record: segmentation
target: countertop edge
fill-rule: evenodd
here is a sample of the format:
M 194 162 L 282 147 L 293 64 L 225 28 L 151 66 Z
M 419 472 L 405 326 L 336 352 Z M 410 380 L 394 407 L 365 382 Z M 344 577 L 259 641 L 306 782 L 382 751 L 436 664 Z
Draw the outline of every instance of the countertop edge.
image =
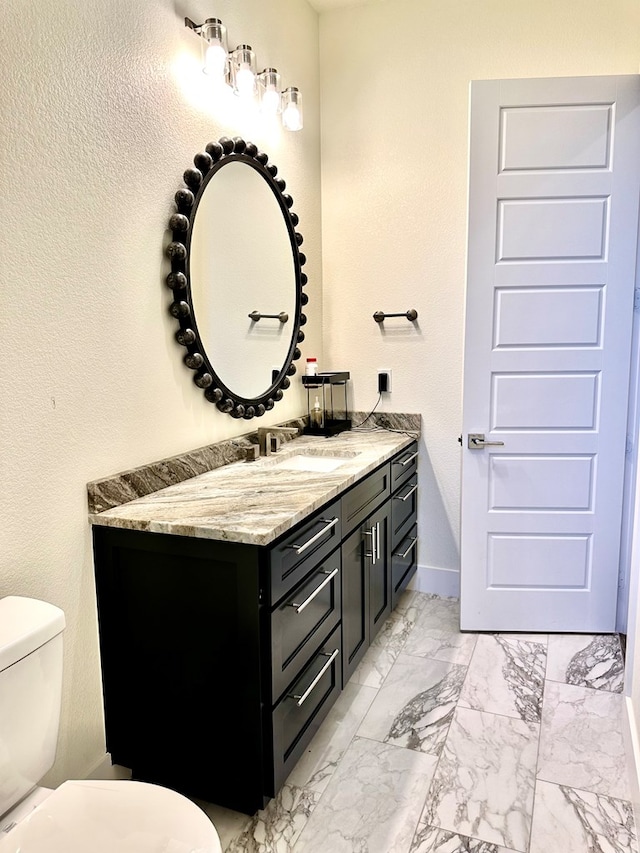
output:
M 134 499 L 104 511 L 89 513 L 89 523 L 98 527 L 106 527 L 221 541 L 260 546 L 269 545 L 292 529 L 311 514 L 332 501 L 420 438 L 420 430 L 414 430 L 403 435 L 398 432 L 395 446 L 385 448 L 373 459 L 369 459 L 355 472 L 347 473 L 323 474 L 316 480 L 307 472 L 287 472 L 304 476 L 292 477 L 286 493 L 307 491 L 313 485 L 315 494 L 274 524 L 269 530 L 255 531 L 249 529 L 255 522 L 248 513 L 245 523 L 220 525 L 221 509 L 214 515 L 197 519 L 169 519 L 170 495 L 193 490 L 193 484 L 198 480 L 204 493 L 209 490 L 216 496 L 215 480 L 237 472 L 239 466 L 252 466 L 242 471 L 245 477 L 252 469 L 262 474 L 266 471 L 277 471 L 278 458 L 270 461 L 266 459 L 255 463 L 233 462 L 210 471 L 193 476 L 178 484 L 168 485 L 146 496 Z M 142 517 L 146 509 L 149 515 L 162 510 L 165 517 Z M 355 444 L 358 438 L 352 436 L 347 446 Z M 264 510 L 269 510 L 269 500 L 266 499 Z M 244 489 L 248 491 L 252 488 L 248 482 Z M 375 452 L 371 449 L 356 454 Z M 279 483 L 274 483 L 275 494 Z M 188 508 L 190 499 L 185 499 Z M 328 483 L 324 489 L 322 481 Z

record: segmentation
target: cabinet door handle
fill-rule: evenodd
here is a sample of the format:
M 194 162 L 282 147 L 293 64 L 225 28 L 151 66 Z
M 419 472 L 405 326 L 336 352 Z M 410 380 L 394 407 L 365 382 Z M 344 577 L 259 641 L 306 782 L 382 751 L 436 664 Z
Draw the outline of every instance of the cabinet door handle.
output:
M 295 608 L 297 613 L 301 613 L 308 605 L 331 580 L 337 575 L 339 570 L 337 568 L 329 573 L 324 571 L 326 577 L 321 583 L 303 602 L 299 604 L 292 602 L 287 605 Z
M 406 558 L 411 551 L 416 545 L 418 538 L 414 537 L 411 541 L 410 545 L 408 547 L 403 553 L 397 552 L 393 555 L 402 558 Z
M 371 552 L 365 552 L 365 557 L 371 558 L 372 562 L 372 565 L 375 565 L 378 554 L 377 540 L 376 537 L 377 530 L 375 525 L 372 525 L 371 529 L 367 531 L 363 531 L 363 535 L 368 536 L 372 538 L 372 547 Z
M 295 550 L 298 555 L 302 553 L 338 523 L 339 519 L 337 517 L 332 519 L 319 519 L 326 525 L 323 529 L 317 533 L 304 543 L 300 545 L 295 544 L 287 546 L 288 547 Z
M 405 461 L 395 464 L 399 464 L 404 467 L 405 466 L 411 462 L 416 458 L 417 458 L 419 454 L 419 450 L 410 455 Z
M 410 488 L 406 495 L 402 496 L 396 496 L 395 498 L 396 500 L 405 501 L 417 490 L 418 486 L 416 483 L 414 486 Z
M 364 536 L 372 537 L 372 551 L 365 551 L 364 554 L 365 557 L 375 560 L 375 540 L 373 539 L 374 535 L 374 529 L 372 526 L 371 530 L 362 531 Z
M 320 671 L 313 680 L 307 689 L 301 695 L 295 694 L 289 694 L 289 698 L 297 700 L 298 707 L 302 706 L 313 690 L 339 654 L 339 649 L 335 649 L 331 654 L 324 652 L 320 653 L 321 656 L 327 656 L 328 659 Z
M 376 524 L 376 535 L 375 542 L 376 540 L 377 558 L 378 560 L 381 559 L 380 536 L 380 524 L 378 521 Z

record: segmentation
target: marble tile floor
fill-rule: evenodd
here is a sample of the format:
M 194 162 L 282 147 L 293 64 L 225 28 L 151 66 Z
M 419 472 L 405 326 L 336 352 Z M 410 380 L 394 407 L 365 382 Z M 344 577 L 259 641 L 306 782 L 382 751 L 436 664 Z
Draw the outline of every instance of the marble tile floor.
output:
M 408 591 L 385 625 L 278 796 L 253 818 L 201 803 L 217 827 L 225 853 L 557 853 L 639 853 L 627 779 L 622 730 L 624 665 L 617 636 L 468 634 L 458 632 L 458 601 Z

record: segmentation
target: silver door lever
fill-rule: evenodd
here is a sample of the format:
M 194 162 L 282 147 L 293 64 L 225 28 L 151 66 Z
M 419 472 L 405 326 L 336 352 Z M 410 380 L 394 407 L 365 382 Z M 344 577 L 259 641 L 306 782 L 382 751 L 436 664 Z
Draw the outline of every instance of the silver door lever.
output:
M 500 441 L 485 441 L 485 434 L 468 434 L 468 449 L 481 449 L 488 446 L 504 446 L 504 442 Z

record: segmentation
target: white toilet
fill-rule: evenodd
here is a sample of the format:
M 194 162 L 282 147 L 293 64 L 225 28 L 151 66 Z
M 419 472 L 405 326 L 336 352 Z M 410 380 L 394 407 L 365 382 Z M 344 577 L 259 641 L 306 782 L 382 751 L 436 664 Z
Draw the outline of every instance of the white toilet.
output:
M 64 614 L 59 608 L 38 600 L 20 597 L 0 598 L 0 853 L 167 853 L 221 853 L 220 841 L 212 822 L 196 805 L 181 795 L 156 785 L 131 781 L 67 781 L 54 791 L 37 787 L 38 782 L 54 763 L 60 713 L 62 674 L 62 633 L 65 626 Z

